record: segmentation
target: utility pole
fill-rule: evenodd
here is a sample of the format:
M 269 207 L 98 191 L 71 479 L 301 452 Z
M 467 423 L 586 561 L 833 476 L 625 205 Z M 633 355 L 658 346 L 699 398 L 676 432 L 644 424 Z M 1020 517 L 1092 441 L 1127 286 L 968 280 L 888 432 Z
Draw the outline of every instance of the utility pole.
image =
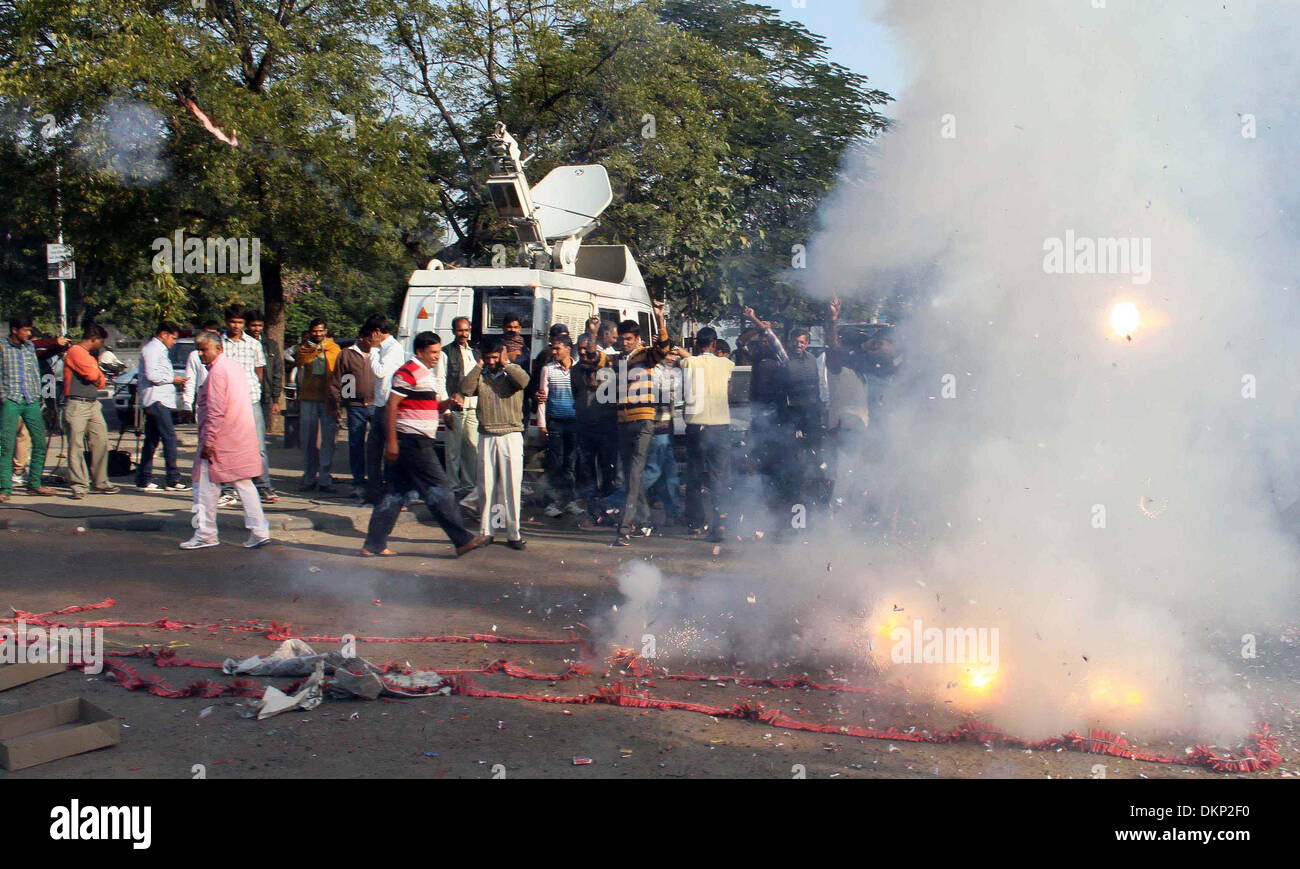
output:
M 59 334 L 68 334 L 68 287 L 64 284 L 65 278 L 77 278 L 77 267 L 74 263 L 72 253 L 64 243 L 64 195 L 62 195 L 62 163 L 55 163 L 55 229 L 60 241 L 53 245 L 45 245 L 45 275 L 52 281 L 59 281 Z
M 64 192 L 62 182 L 62 160 L 55 162 L 55 216 L 59 224 L 59 246 L 64 245 Z M 64 280 L 60 267 L 59 288 L 59 334 L 68 334 L 68 291 L 64 285 Z

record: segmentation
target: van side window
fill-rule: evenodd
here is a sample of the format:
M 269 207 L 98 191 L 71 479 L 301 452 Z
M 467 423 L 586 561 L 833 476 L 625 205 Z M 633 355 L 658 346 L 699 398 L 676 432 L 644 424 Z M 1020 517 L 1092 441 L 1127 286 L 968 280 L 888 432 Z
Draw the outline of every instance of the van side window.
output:
M 618 309 L 601 308 L 599 311 L 599 316 L 603 322 L 611 322 L 615 324 L 620 323 L 620 314 Z
M 652 329 L 649 314 L 645 312 L 638 312 L 638 319 L 641 330 L 642 339 L 647 343 L 653 343 L 655 333 Z

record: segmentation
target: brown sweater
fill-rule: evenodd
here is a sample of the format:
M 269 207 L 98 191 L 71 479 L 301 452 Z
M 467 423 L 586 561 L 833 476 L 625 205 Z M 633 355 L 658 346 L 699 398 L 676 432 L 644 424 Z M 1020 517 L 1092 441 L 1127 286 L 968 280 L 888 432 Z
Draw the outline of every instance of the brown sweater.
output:
M 480 434 L 498 435 L 523 431 L 523 406 L 524 390 L 530 379 L 528 372 L 518 365 L 512 363 L 504 366 L 503 371 L 497 374 L 484 374 L 481 362 L 467 374 L 460 385 L 461 395 L 478 397 L 477 410 Z
M 353 345 L 341 351 L 336 359 L 330 382 L 330 392 L 336 406 L 355 405 L 366 405 L 373 401 L 376 379 L 368 357 Z
M 341 350 L 334 340 L 327 337 L 321 345 L 302 343 L 296 348 L 294 361 L 298 372 L 298 400 L 303 401 L 327 401 L 330 395 L 330 381 L 334 367 Z M 321 374 L 314 373 L 314 363 L 318 357 L 324 357 L 324 370 Z

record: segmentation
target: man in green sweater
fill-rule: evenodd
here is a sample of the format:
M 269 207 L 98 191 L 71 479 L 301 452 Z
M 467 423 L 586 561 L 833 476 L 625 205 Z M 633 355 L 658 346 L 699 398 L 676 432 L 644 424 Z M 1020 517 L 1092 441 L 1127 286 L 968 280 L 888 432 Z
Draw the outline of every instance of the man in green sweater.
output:
M 480 535 L 491 539 L 493 529 L 505 527 L 508 547 L 521 550 L 526 547 L 520 531 L 521 495 L 524 462 L 523 439 L 523 397 L 530 378 L 528 372 L 518 365 L 506 362 L 504 341 L 498 336 L 487 336 L 482 347 L 482 361 L 465 376 L 458 391 L 465 397 L 477 397 L 480 438 L 478 454 L 478 478 L 482 489 L 483 507 L 480 513 Z

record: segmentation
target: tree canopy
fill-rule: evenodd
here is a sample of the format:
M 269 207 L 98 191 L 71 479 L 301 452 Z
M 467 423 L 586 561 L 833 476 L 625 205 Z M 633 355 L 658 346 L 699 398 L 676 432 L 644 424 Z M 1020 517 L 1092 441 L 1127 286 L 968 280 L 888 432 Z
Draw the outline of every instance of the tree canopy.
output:
M 558 164 L 602 163 L 610 173 L 616 196 L 592 239 L 631 247 L 653 293 L 695 317 L 711 317 L 744 301 L 790 312 L 797 299 L 786 279 L 795 246 L 807 241 L 817 206 L 836 179 L 844 154 L 887 127 L 880 110 L 889 99 L 859 75 L 830 62 L 824 40 L 762 5 L 718 0 L 15 0 L 0 6 L 0 259 L 0 305 L 53 316 L 42 251 L 59 227 L 77 250 L 78 275 L 70 294 L 71 318 L 103 314 L 129 325 L 163 315 L 202 320 L 232 299 L 264 307 L 272 333 L 317 311 L 347 329 L 372 311 L 392 311 L 408 273 L 432 256 L 487 266 L 494 243 L 516 244 L 485 195 L 486 135 L 503 120 L 533 159 L 527 170 L 534 181 Z M 203 268 L 162 275 L 153 266 L 158 240 L 257 238 L 261 266 L 255 282 Z

